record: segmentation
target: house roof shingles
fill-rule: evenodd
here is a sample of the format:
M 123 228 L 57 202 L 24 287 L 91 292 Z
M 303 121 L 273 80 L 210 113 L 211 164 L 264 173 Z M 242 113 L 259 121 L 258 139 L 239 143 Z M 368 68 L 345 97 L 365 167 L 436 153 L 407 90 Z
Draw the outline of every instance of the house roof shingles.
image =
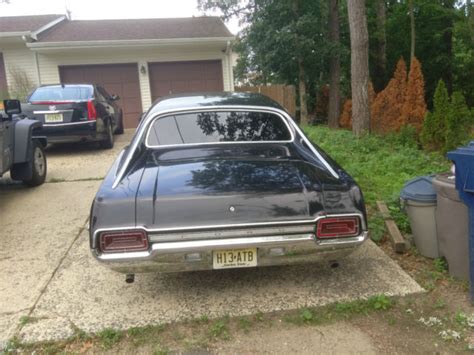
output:
M 65 15 L 50 14 L 52 15 L 23 16 L 0 17 L 0 33 L 23 32 L 33 32 L 48 24 Z
M 195 17 L 191 18 L 166 18 L 144 19 L 102 20 L 83 20 L 65 21 L 42 33 L 38 38 L 38 42 L 53 42 L 96 41 L 160 39 L 195 38 L 232 37 L 233 36 L 219 17 Z

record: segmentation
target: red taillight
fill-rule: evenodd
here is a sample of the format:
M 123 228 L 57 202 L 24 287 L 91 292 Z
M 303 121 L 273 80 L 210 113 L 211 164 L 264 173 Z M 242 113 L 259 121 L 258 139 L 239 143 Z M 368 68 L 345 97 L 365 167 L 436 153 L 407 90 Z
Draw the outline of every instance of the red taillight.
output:
M 331 217 L 329 218 L 324 218 L 319 221 L 317 225 L 317 238 L 328 238 L 351 237 L 356 236 L 360 234 L 359 229 L 359 217 Z
M 140 230 L 135 230 L 131 231 L 109 232 L 102 232 L 100 235 L 100 250 L 105 253 L 125 252 L 130 251 L 144 251 L 148 249 L 148 240 L 147 236 L 145 232 Z
M 88 120 L 93 120 L 97 119 L 97 112 L 95 107 L 91 99 L 87 103 L 88 116 Z

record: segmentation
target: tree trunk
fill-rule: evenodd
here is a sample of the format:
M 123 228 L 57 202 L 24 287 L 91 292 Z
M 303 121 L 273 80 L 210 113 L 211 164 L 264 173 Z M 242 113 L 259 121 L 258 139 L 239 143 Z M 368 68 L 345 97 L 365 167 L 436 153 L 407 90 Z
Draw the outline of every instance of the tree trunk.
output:
M 339 117 L 341 113 L 340 92 L 340 75 L 341 71 L 340 62 L 339 48 L 336 49 L 330 58 L 330 82 L 329 93 L 328 116 L 328 126 L 331 128 L 337 128 L 339 125 Z M 337 48 L 339 45 L 340 38 L 339 23 L 339 0 L 329 0 L 329 34 L 330 40 Z
M 305 70 L 303 62 L 303 59 L 301 55 L 301 48 L 299 48 L 300 44 L 299 42 L 298 33 L 296 33 L 296 46 L 298 49 L 298 53 L 296 53 L 297 57 L 298 65 L 298 76 L 299 88 L 300 110 L 300 124 L 305 125 L 309 123 L 307 110 L 306 93 L 306 77 Z M 292 4 L 293 6 L 293 11 L 296 21 L 298 20 L 300 15 L 299 12 L 299 0 L 293 0 Z
M 453 16 L 449 14 L 449 19 L 447 20 L 445 25 L 445 29 L 443 33 L 443 39 L 446 50 L 446 56 L 448 60 L 446 62 L 446 66 L 441 76 L 445 83 L 448 90 L 449 95 L 451 95 L 453 91 L 453 29 L 454 25 L 453 20 Z M 448 0 L 443 2 L 443 6 L 450 12 L 455 8 L 455 0 Z
M 466 13 L 470 35 L 471 35 L 471 41 L 474 46 L 474 12 L 472 8 L 472 4 L 471 0 L 466 0 Z
M 413 0 L 409 0 L 409 13 L 410 19 L 411 37 L 410 56 L 410 64 L 415 56 L 415 44 L 416 40 L 415 31 L 415 20 L 413 8 Z
M 305 71 L 302 59 L 300 57 L 298 60 L 298 66 L 299 74 L 298 78 L 299 84 L 299 89 L 300 111 L 300 124 L 305 125 L 309 123 L 307 110 L 306 93 L 306 86 L 305 77 L 306 79 Z
M 376 0 L 376 16 L 377 38 L 376 60 L 375 64 L 373 82 L 375 91 L 380 92 L 385 87 L 386 81 L 386 32 L 385 28 L 386 22 L 386 7 L 385 0 Z
M 357 138 L 370 131 L 370 116 L 368 90 L 369 77 L 368 56 L 368 51 L 369 45 L 366 12 L 366 4 L 365 0 L 348 0 L 348 15 L 350 32 L 351 50 L 351 80 L 352 102 L 352 117 L 353 133 Z

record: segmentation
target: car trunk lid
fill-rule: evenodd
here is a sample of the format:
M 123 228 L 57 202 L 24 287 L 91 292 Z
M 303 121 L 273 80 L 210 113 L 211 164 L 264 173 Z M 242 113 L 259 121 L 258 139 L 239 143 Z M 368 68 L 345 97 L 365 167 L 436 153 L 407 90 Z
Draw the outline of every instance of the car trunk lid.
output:
M 40 101 L 38 102 L 32 102 L 27 104 L 23 110 L 26 115 L 34 118 L 46 124 L 55 124 L 79 122 L 88 120 L 88 105 L 87 101 L 67 102 Z
M 267 223 L 313 219 L 315 211 L 322 210 L 322 193 L 318 192 L 320 185 L 307 170 L 307 166 L 297 161 L 273 159 L 250 160 L 246 159 L 210 159 L 208 160 L 180 162 L 150 165 L 144 169 L 136 199 L 136 213 L 137 223 L 154 229 L 202 227 L 213 226 L 226 226 L 257 223 Z

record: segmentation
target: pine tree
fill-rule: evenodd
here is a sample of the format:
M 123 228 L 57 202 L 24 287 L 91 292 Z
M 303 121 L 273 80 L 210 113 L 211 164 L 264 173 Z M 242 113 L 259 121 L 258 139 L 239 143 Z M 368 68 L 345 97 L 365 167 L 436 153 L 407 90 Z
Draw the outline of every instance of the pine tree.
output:
M 402 112 L 400 124 L 403 125 L 411 125 L 419 132 L 421 131 L 427 108 L 426 107 L 425 99 L 424 80 L 420 62 L 414 57 L 411 63 L 406 90 L 404 98 L 404 103 L 402 108 Z
M 461 92 L 457 91 L 452 94 L 449 113 L 446 117 L 446 130 L 445 141 L 443 149 L 443 152 L 447 152 L 467 143 L 471 137 L 472 122 L 471 121 L 470 112 L 468 108 L 464 97 Z
M 447 89 L 443 80 L 439 80 L 434 96 L 433 103 L 433 112 L 427 112 L 422 129 L 421 138 L 422 143 L 426 149 L 433 150 L 441 150 L 445 144 L 446 140 L 446 118 L 450 111 L 450 101 Z
M 371 108 L 372 128 L 374 132 L 382 134 L 391 131 L 395 131 L 400 129 L 402 125 L 402 110 L 404 102 L 407 80 L 406 62 L 401 57 L 397 64 L 394 76 L 389 82 L 386 88 L 377 95 Z

